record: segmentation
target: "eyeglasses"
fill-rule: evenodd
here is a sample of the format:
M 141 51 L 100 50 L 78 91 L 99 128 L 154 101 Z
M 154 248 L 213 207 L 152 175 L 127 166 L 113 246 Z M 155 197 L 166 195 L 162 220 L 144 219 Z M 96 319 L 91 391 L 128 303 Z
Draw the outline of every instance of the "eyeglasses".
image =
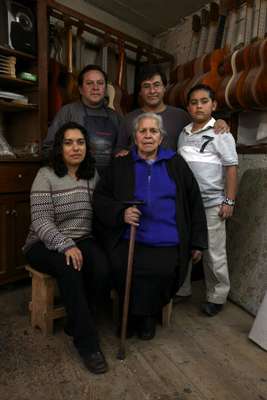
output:
M 151 84 L 149 83 L 145 83 L 141 85 L 141 88 L 145 90 L 149 90 L 153 88 L 155 90 L 160 90 L 158 89 L 162 88 L 163 84 L 160 82 L 155 82 Z

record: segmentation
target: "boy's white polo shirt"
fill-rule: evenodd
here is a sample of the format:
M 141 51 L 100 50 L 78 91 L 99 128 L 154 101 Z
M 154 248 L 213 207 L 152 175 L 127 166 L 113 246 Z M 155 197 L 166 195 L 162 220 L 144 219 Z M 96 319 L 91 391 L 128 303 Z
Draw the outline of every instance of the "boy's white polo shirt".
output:
M 192 132 L 193 123 L 191 123 L 184 128 L 179 137 L 178 144 L 178 153 L 187 161 L 197 180 L 199 185 L 203 201 L 205 207 L 212 207 L 222 203 L 224 199 L 225 167 L 227 166 L 238 165 L 238 159 L 235 142 L 231 133 L 215 134 L 213 128 L 215 123 L 215 119 L 211 118 L 204 127 L 197 131 Z

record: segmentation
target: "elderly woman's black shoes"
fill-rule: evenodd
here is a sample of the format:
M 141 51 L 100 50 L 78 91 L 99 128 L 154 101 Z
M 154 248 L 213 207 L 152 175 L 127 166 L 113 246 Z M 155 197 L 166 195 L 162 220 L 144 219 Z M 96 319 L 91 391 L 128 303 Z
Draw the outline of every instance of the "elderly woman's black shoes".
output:
M 86 354 L 81 356 L 85 365 L 90 372 L 96 374 L 100 374 L 104 373 L 108 371 L 108 365 L 102 352 L 101 351 L 97 351 L 92 353 Z
M 156 318 L 153 316 L 145 316 L 147 317 L 143 317 L 139 324 L 139 328 L 138 337 L 142 340 L 150 340 L 154 338 L 156 331 Z

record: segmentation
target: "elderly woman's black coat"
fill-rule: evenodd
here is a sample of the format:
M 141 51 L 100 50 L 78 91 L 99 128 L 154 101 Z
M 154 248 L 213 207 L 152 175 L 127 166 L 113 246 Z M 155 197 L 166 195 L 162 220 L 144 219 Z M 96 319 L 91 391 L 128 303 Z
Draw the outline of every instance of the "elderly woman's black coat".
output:
M 107 169 L 98 183 L 94 193 L 93 205 L 95 216 L 95 233 L 100 240 L 104 243 L 110 254 L 120 239 L 126 225 L 123 218 L 125 208 L 129 207 L 124 204 L 125 201 L 133 200 L 134 196 L 135 179 L 134 174 L 134 162 L 130 153 L 125 157 L 120 157 L 113 159 L 111 164 Z M 190 169 L 182 157 L 178 155 L 174 155 L 172 159 L 166 161 L 167 170 L 171 178 L 175 181 L 177 190 L 176 195 L 176 217 L 180 240 L 180 259 L 179 274 L 175 291 L 181 286 L 185 278 L 192 249 L 204 250 L 208 246 L 206 218 L 198 185 Z

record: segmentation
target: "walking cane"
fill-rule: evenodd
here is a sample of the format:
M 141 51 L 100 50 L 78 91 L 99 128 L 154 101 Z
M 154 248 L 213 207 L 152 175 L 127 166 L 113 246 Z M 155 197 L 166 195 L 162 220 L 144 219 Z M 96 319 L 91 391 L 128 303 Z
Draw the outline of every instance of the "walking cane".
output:
M 130 237 L 128 255 L 127 269 L 124 298 L 123 309 L 122 321 L 121 330 L 120 343 L 117 358 L 121 360 L 125 360 L 125 349 L 126 335 L 128 318 L 129 304 L 131 284 L 132 277 L 133 263 L 134 250 L 135 242 L 136 230 L 136 226 L 131 225 L 130 232 Z M 124 204 L 135 207 L 144 204 L 144 201 L 135 200 L 137 201 L 130 201 L 124 202 Z

